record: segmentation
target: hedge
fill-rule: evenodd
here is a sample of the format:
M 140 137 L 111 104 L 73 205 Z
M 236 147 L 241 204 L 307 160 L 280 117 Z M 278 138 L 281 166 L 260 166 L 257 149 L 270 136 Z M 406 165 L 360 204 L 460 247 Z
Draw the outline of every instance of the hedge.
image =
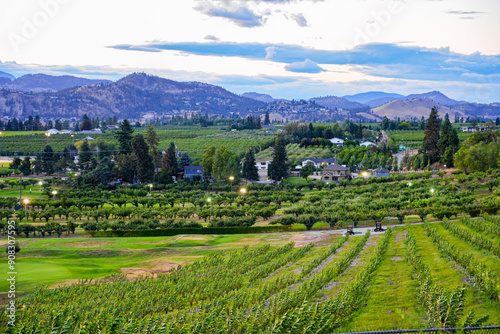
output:
M 195 228 L 169 228 L 161 229 L 139 230 L 127 230 L 105 231 L 90 231 L 85 233 L 94 237 L 140 237 L 163 236 L 172 236 L 182 234 L 248 234 L 255 233 L 284 232 L 291 231 L 291 226 L 259 226 L 249 227 L 244 226 L 240 227 L 217 227 Z

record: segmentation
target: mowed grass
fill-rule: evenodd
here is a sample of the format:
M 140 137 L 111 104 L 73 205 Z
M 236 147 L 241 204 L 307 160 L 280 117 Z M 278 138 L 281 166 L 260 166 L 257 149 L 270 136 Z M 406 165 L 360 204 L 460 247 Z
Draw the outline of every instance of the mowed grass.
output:
M 394 235 L 391 239 L 388 250 L 383 261 L 373 277 L 370 285 L 368 289 L 366 305 L 356 313 L 348 324 L 341 329 L 343 331 L 381 330 L 389 328 L 420 328 L 425 325 L 425 321 L 426 317 L 425 312 L 418 302 L 415 297 L 416 291 L 416 284 L 412 279 L 411 274 L 412 268 L 405 260 L 406 253 L 404 231 L 400 230 L 394 232 Z
M 136 268 L 155 269 L 150 261 L 158 261 L 158 270 L 166 269 L 160 264 L 173 262 L 179 264 L 190 263 L 207 255 L 212 252 L 225 249 L 239 249 L 245 246 L 254 247 L 265 244 L 270 244 L 274 247 L 280 247 L 293 240 L 294 233 L 285 233 L 281 234 L 250 234 L 228 235 L 180 235 L 169 237 L 130 238 L 69 238 L 21 239 L 21 250 L 16 256 L 17 276 L 17 291 L 30 291 L 43 284 L 51 286 L 70 280 L 97 278 L 122 273 L 121 268 Z M 8 285 L 4 276 L 8 272 L 7 261 L 2 261 L 0 268 L 2 274 L 0 284 L 0 291 L 6 291 Z M 4 249 L 7 240 L 1 240 L 0 249 Z
M 444 258 L 439 250 L 425 233 L 422 225 L 415 225 L 411 227 L 417 240 L 417 249 L 424 262 L 429 268 L 433 281 L 443 288 L 450 290 L 457 287 L 466 286 L 466 293 L 464 314 L 468 314 L 470 311 L 474 311 L 477 317 L 487 314 L 491 315 L 487 323 L 488 325 L 496 325 L 500 323 L 500 304 L 496 301 L 489 300 L 478 288 L 464 283 L 465 279 L 466 273 L 460 272 L 455 262 L 450 259 Z

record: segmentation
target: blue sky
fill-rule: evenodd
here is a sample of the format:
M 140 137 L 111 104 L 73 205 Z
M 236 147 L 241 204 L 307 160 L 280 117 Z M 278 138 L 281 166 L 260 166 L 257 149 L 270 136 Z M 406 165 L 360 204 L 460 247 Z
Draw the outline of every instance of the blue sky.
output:
M 374 90 L 407 94 L 439 90 L 454 99 L 485 103 L 500 102 L 500 8 L 498 0 L 312 0 L 146 0 L 142 1 L 52 0 L 25 1 L 3 0 L 0 4 L 0 70 L 18 76 L 28 73 L 66 74 L 115 80 L 132 72 L 140 71 L 179 81 L 199 81 L 220 85 L 236 94 L 251 91 L 269 94 L 278 98 L 308 98 L 327 95 L 339 96 Z

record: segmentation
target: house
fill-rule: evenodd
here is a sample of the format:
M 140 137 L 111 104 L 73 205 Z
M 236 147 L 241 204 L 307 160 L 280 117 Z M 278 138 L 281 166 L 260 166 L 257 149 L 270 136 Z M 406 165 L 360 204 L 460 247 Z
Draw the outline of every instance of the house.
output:
M 101 129 L 93 129 L 91 130 L 85 130 L 78 132 L 81 134 L 101 134 L 103 133 Z
M 188 179 L 188 178 L 192 181 L 194 177 L 199 177 L 199 179 L 203 178 L 203 167 L 201 166 L 185 166 L 184 169 L 184 179 Z
M 119 129 L 120 126 L 118 125 L 107 125 L 107 129 L 110 130 L 115 130 Z
M 380 166 L 379 168 L 372 170 L 372 171 L 371 175 L 375 177 L 383 177 L 390 176 L 390 171 L 387 169 Z
M 333 164 L 326 167 L 322 170 L 321 181 L 326 183 L 331 182 L 339 182 L 345 179 L 350 179 L 351 177 L 350 169 L 349 167 L 345 167 L 341 165 L 335 164 Z
M 343 146 L 344 142 L 344 140 L 339 138 L 335 138 L 337 137 L 330 139 L 330 141 L 333 145 L 338 146 Z
M 256 158 L 256 162 L 255 166 L 256 166 L 258 170 L 268 170 L 269 165 L 272 161 L 271 158 Z
M 376 144 L 370 141 L 365 141 L 361 143 L 360 146 L 360 147 L 364 147 L 363 146 L 367 148 L 369 147 L 376 146 Z
M 89 136 L 85 137 L 84 140 L 90 141 L 95 139 Z
M 460 130 L 464 132 L 477 132 L 488 131 L 489 129 L 488 127 L 484 126 L 462 126 L 464 127 L 460 127 Z
M 315 168 L 318 168 L 331 165 L 337 163 L 338 163 L 337 159 L 331 158 L 303 158 L 301 168 L 306 166 L 308 162 L 312 162 L 314 164 Z

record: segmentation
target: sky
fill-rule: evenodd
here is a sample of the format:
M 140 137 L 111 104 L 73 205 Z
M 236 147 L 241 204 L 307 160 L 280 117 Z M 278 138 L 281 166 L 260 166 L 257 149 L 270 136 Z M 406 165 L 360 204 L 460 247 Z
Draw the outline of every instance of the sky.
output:
M 29 73 L 43 73 L 55 75 L 70 75 L 115 80 L 134 72 L 143 72 L 178 81 L 199 81 L 221 86 L 234 93 L 255 92 L 268 94 L 276 98 L 308 98 L 331 95 L 340 96 L 372 91 L 382 91 L 406 95 L 437 90 L 454 99 L 482 103 L 500 102 L 500 1 L 496 0 L 228 0 L 100 0 L 0 0 L 0 69 L 17 77 Z

